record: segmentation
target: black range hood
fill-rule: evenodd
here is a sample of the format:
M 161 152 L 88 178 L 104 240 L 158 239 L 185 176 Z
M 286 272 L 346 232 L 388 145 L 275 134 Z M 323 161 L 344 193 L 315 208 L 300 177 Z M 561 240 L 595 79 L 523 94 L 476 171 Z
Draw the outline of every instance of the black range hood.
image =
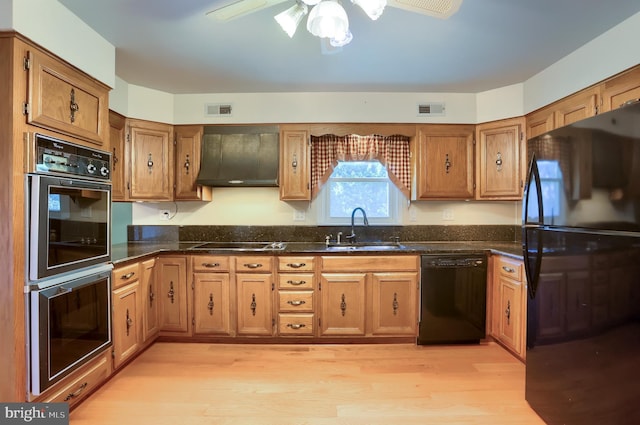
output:
M 202 142 L 201 168 L 196 181 L 199 185 L 219 187 L 232 187 L 236 186 L 253 187 L 273 187 L 278 186 L 279 140 L 279 126 L 255 126 L 247 125 L 245 126 L 205 126 Z

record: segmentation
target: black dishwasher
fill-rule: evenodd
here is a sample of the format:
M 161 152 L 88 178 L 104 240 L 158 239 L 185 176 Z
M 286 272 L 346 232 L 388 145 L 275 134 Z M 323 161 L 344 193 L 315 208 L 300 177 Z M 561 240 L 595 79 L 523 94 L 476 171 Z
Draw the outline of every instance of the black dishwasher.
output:
M 418 345 L 437 344 L 450 344 L 477 343 L 485 337 L 486 321 L 486 282 L 487 262 L 486 255 L 482 253 L 456 253 L 452 254 L 431 254 L 421 256 L 421 300 Z

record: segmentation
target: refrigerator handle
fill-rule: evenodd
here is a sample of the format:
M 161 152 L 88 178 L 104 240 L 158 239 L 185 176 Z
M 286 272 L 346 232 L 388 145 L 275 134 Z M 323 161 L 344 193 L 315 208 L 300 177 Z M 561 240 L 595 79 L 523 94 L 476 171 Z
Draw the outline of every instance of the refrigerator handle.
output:
M 544 211 L 540 177 L 535 154 L 533 152 L 525 187 L 523 211 L 523 225 L 532 224 L 543 224 L 544 220 Z M 537 198 L 538 216 L 538 222 L 534 223 L 530 223 L 528 220 L 529 202 L 531 194 L 530 188 L 533 183 L 535 186 L 535 193 Z
M 543 245 L 544 232 L 539 228 L 525 228 L 523 230 L 523 254 L 525 274 L 527 281 L 528 295 L 532 300 L 535 296 L 540 272 L 543 253 Z M 535 238 L 530 237 L 532 233 L 536 234 Z M 531 245 L 535 240 L 536 246 L 532 247 Z M 532 250 L 534 254 L 530 254 L 531 250 Z

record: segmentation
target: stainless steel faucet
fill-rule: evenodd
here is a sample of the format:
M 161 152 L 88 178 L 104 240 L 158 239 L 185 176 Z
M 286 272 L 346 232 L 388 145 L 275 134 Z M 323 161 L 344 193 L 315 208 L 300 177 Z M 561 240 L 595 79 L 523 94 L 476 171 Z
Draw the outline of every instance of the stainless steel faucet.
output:
M 363 223 L 364 227 L 369 225 L 366 213 L 364 209 L 360 207 L 356 207 L 352 212 L 351 219 L 351 234 L 345 237 L 352 243 L 356 243 L 356 235 L 354 229 L 354 223 L 355 215 L 358 210 L 362 212 L 363 218 Z

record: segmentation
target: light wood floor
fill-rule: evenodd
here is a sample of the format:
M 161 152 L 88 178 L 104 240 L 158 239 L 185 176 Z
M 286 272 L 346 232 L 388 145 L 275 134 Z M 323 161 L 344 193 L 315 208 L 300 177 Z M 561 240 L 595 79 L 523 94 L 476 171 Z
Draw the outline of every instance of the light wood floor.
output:
M 544 423 L 529 407 L 524 399 L 524 365 L 494 343 L 472 346 L 353 345 L 239 345 L 180 343 L 156 343 L 71 413 L 71 425 L 217 424 L 222 425 L 424 425 L 450 424 L 469 425 L 539 425 Z

